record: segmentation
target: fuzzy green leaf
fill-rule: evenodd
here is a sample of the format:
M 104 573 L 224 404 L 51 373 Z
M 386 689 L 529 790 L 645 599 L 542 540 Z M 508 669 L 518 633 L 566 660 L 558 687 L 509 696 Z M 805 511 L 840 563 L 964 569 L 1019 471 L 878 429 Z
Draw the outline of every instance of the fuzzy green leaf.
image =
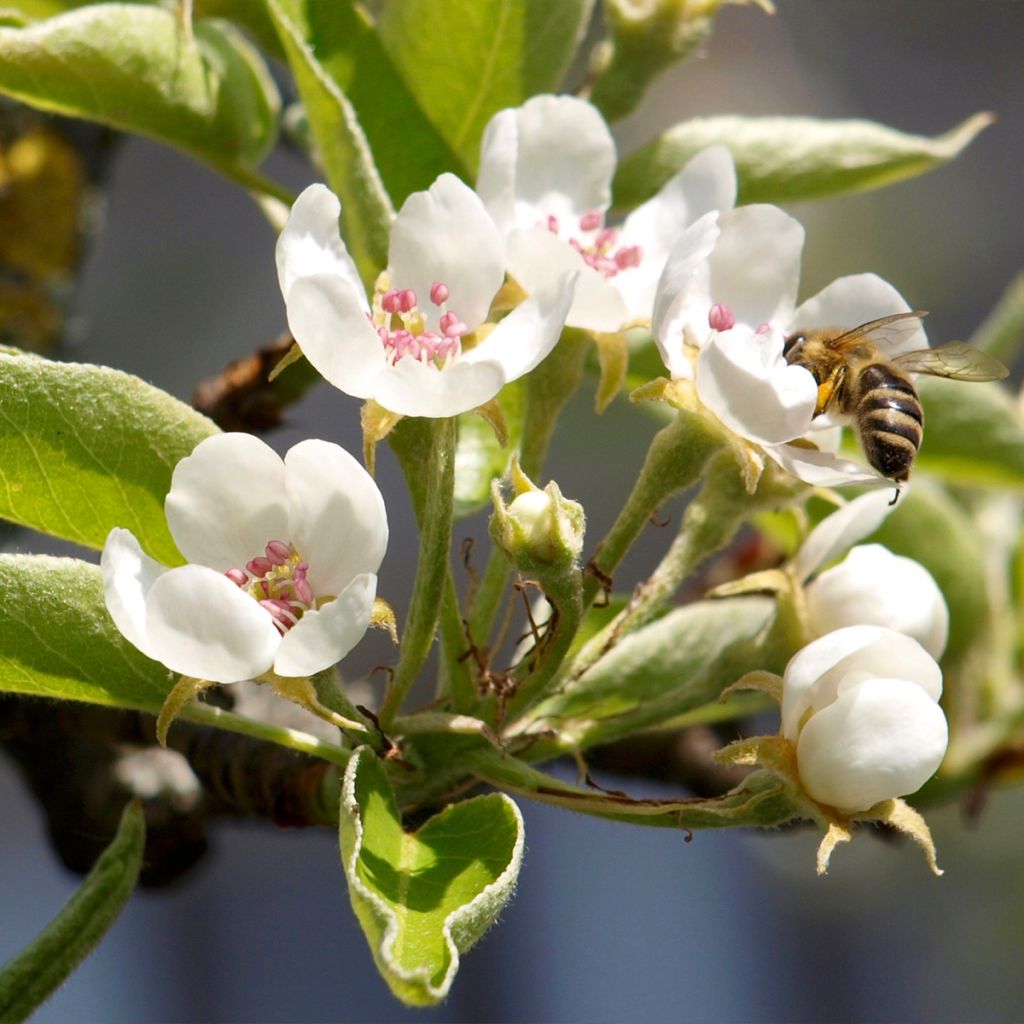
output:
M 231 174 L 231 167 L 253 167 L 270 151 L 276 139 L 280 100 L 262 57 L 231 24 L 215 21 L 196 21 L 193 40 L 184 30 L 184 21 L 166 8 L 120 3 L 91 4 L 21 28 L 0 27 L 0 91 L 32 106 L 52 112 L 97 121 L 119 129 L 145 134 L 184 150 Z
M 532 95 L 557 89 L 589 20 L 591 0 L 445 0 L 402 0 L 384 5 L 378 25 L 380 37 L 400 75 L 440 133 L 466 166 L 476 169 L 480 139 L 487 121 L 500 109 L 518 105 Z
M 1019 409 L 1006 390 L 998 384 L 970 384 L 934 378 L 918 378 L 916 386 L 925 410 L 924 440 L 915 465 L 951 483 L 985 487 L 1024 488 L 1024 426 Z
M 267 8 L 277 30 L 305 108 L 310 130 L 329 185 L 342 201 L 343 235 L 364 282 L 370 286 L 387 263 L 388 243 L 393 207 L 374 161 L 369 143 L 352 104 L 337 81 L 321 61 L 323 48 L 313 34 L 315 26 L 311 21 L 322 5 L 307 6 L 302 0 L 266 0 Z M 339 10 L 345 6 L 343 2 L 336 5 Z
M 722 690 L 750 669 L 781 671 L 791 653 L 770 630 L 774 617 L 774 601 L 759 596 L 700 601 L 675 610 L 621 640 L 577 678 L 528 713 L 529 719 L 549 721 L 564 740 L 583 747 L 611 740 L 660 723 L 717 699 Z
M 457 519 L 469 516 L 489 504 L 491 497 L 490 487 L 492 479 L 502 477 L 508 469 L 512 453 L 517 449 L 522 438 L 525 409 L 525 392 L 519 380 L 505 387 L 501 393 L 500 403 L 509 433 L 509 443 L 503 448 L 499 442 L 492 425 L 477 413 L 468 413 L 459 417 L 455 462 L 454 513 Z
M 380 176 L 394 206 L 398 207 L 412 191 L 427 189 L 439 174 L 448 171 L 467 178 L 466 170 L 455 152 L 442 137 L 399 74 L 378 33 L 362 7 L 347 0 L 332 4 L 313 1 L 300 8 L 293 3 L 292 11 L 303 11 L 309 40 L 318 63 L 351 105 L 365 134 Z
M 766 202 L 779 203 L 874 189 L 932 170 L 954 159 L 994 118 L 984 112 L 970 118 L 943 135 L 933 138 L 903 133 L 877 123 L 859 120 L 829 121 L 803 117 L 760 117 L 721 116 L 693 119 L 671 128 L 647 145 L 621 159 L 613 185 L 616 209 L 629 210 L 648 199 L 697 152 L 713 144 L 724 144 L 731 150 L 737 167 L 740 203 Z
M 75 559 L 25 555 L 0 555 L 0 606 L 5 610 L 0 622 L 0 691 L 158 712 L 174 680 L 168 669 L 142 655 L 121 636 L 105 608 L 100 568 Z
M 115 837 L 99 858 L 73 897 L 28 947 L 6 964 L 0 972 L 0 1020 L 5 1022 L 24 1021 L 61 985 L 84 958 L 96 947 L 128 901 L 137 881 L 145 847 L 145 819 L 139 803 L 131 802 L 125 808 Z
M 150 555 L 171 566 L 183 561 L 167 529 L 163 506 L 174 466 L 202 440 L 218 431 L 213 423 L 169 395 L 126 373 L 98 366 L 56 362 L 2 350 L 0 362 L 0 517 L 94 548 L 101 548 L 110 530 L 117 525 L 132 530 Z
M 393 793 L 380 760 L 365 746 L 354 753 L 345 772 L 339 813 L 341 853 L 352 905 L 363 928 L 378 968 L 395 995 L 408 1005 L 431 1005 L 445 998 L 459 967 L 460 955 L 470 948 L 494 921 L 511 895 L 521 863 L 524 838 L 521 814 L 505 794 L 490 794 L 448 806 L 413 833 L 404 832 Z

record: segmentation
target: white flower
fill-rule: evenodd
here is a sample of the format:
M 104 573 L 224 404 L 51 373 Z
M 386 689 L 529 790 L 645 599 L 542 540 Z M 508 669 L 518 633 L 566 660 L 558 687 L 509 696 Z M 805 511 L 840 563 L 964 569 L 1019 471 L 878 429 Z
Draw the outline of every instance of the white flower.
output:
M 368 303 L 352 260 L 339 234 L 340 202 L 322 185 L 309 186 L 298 198 L 277 244 L 277 268 L 290 328 L 305 356 L 328 381 L 352 397 L 374 400 L 393 412 L 410 416 L 441 417 L 457 415 L 487 403 L 506 384 L 533 369 L 557 343 L 574 292 L 572 275 L 551 275 L 539 289 L 478 341 L 471 335 L 485 323 L 492 300 L 504 281 L 504 253 L 501 237 L 478 196 L 451 174 L 442 174 L 427 191 L 410 194 L 398 214 L 391 230 L 388 268 Z
M 619 228 L 605 227 L 605 215 L 611 203 L 611 185 L 616 163 L 616 148 L 608 127 L 595 106 L 571 96 L 535 96 L 519 107 L 502 110 L 491 119 L 483 135 L 477 189 L 505 240 L 509 272 L 529 295 L 541 289 L 549 279 L 574 269 L 580 273 L 575 299 L 566 320 L 569 325 L 596 331 L 613 332 L 632 321 L 649 318 L 657 281 L 670 251 L 681 231 L 709 211 L 733 208 L 737 183 L 730 153 L 722 146 L 711 147 L 694 157 L 648 201 L 633 211 Z
M 842 628 L 812 642 L 793 657 L 784 671 L 782 710 L 782 734 L 795 745 L 798 771 L 802 786 L 813 799 L 848 814 L 865 811 L 879 802 L 914 792 L 934 773 L 943 758 L 948 740 L 947 722 L 938 702 L 942 687 L 941 669 L 914 639 L 878 626 L 862 625 Z
M 942 656 L 948 636 L 949 614 L 943 594 L 928 570 L 912 559 L 894 554 L 880 544 L 854 546 L 841 563 L 826 570 L 806 586 L 805 593 L 811 628 L 818 636 L 850 625 L 867 624 L 885 626 L 915 639 L 936 659 Z M 874 491 L 857 497 L 824 519 L 807 537 L 795 559 L 793 569 L 798 579 L 804 583 L 822 566 L 879 527 L 891 509 L 887 492 Z
M 388 531 L 384 503 L 375 483 L 352 456 L 335 444 L 309 439 L 291 448 L 283 460 L 251 434 L 231 433 L 209 437 L 176 466 L 165 505 L 169 531 L 188 564 L 170 569 L 145 555 L 133 533 L 117 527 L 108 536 L 101 558 L 107 607 L 118 629 L 136 648 L 179 674 L 222 684 L 259 677 L 270 670 L 287 677 L 307 676 L 334 665 L 354 647 L 368 627 L 376 591 L 376 573 L 386 549 Z
M 703 218 L 685 231 L 669 256 L 655 296 L 652 329 L 667 368 L 674 377 L 694 377 L 699 397 L 733 432 L 763 447 L 768 455 L 800 479 L 822 487 L 856 483 L 888 483 L 864 464 L 838 458 L 830 449 L 838 439 L 825 433 L 839 421 L 827 414 L 813 421 L 818 387 L 806 368 L 788 365 L 782 353 L 786 337 L 803 329 L 851 328 L 874 319 L 911 308 L 893 287 L 872 273 L 841 277 L 798 307 L 796 301 L 804 233 L 802 225 L 773 205 L 750 205 Z M 927 346 L 927 339 L 919 325 L 904 332 L 888 356 Z M 813 430 L 821 451 L 787 444 Z M 697 358 L 695 375 L 690 359 Z

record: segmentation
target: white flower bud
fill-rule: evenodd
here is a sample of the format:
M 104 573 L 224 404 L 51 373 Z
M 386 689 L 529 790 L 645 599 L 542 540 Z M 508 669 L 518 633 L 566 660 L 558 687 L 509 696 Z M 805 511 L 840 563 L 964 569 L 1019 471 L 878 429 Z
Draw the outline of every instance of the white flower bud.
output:
M 790 662 L 783 677 L 782 732 L 795 745 L 799 777 L 805 790 L 815 800 L 845 813 L 864 811 L 882 801 L 914 792 L 937 770 L 946 750 L 948 732 L 945 717 L 937 702 L 941 691 L 941 671 L 932 658 L 911 637 L 876 626 L 852 626 L 827 634 L 803 648 Z
M 915 560 L 894 554 L 880 544 L 853 547 L 843 562 L 824 572 L 805 589 L 811 627 L 816 634 L 822 635 L 847 626 L 861 624 L 882 625 L 914 638 L 936 659 L 942 656 L 948 636 L 949 614 L 942 592 L 929 572 Z

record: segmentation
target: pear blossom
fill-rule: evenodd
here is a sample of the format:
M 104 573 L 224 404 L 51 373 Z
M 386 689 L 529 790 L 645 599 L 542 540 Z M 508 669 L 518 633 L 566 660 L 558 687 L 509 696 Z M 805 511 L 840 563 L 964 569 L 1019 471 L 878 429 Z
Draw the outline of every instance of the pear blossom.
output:
M 132 532 L 116 527 L 108 536 L 101 559 L 107 608 L 121 634 L 143 653 L 185 676 L 221 684 L 257 678 L 271 671 L 283 677 L 305 677 L 334 665 L 354 647 L 368 628 L 376 594 L 376 574 L 386 549 L 388 530 L 383 500 L 373 480 L 351 455 L 335 444 L 313 439 L 297 444 L 282 458 L 251 434 L 229 433 L 207 438 L 176 466 L 164 507 L 170 534 L 189 564 L 170 569 L 146 555 Z
M 948 636 L 949 612 L 942 592 L 926 568 L 909 557 L 897 555 L 880 544 L 850 546 L 875 531 L 890 510 L 887 492 L 873 491 L 854 499 L 819 523 L 806 539 L 793 563 L 798 580 L 805 583 L 820 567 L 836 558 L 844 549 L 851 548 L 843 561 L 816 576 L 804 589 L 810 627 L 819 636 L 849 625 L 866 624 L 882 625 L 916 639 L 936 660 L 943 654 Z
M 781 711 L 783 736 L 794 745 L 800 782 L 810 797 L 847 815 L 865 811 L 880 802 L 914 792 L 937 770 L 949 742 L 947 722 L 938 702 L 942 687 L 941 669 L 914 639 L 879 626 L 860 625 L 841 628 L 812 642 L 792 657 L 784 672 Z
M 502 110 L 490 120 L 483 135 L 477 189 L 505 241 L 508 271 L 529 295 L 541 290 L 549 279 L 573 270 L 579 273 L 576 295 L 566 320 L 569 325 L 608 333 L 649 317 L 657 281 L 671 249 L 681 231 L 709 211 L 732 209 L 736 194 L 736 176 L 731 156 L 725 146 L 713 146 L 696 155 L 649 200 L 633 211 L 617 229 L 606 225 L 605 218 L 611 202 L 611 184 L 616 164 L 616 147 L 607 125 L 595 106 L 571 96 L 539 95 L 519 107 Z
M 787 363 L 783 354 L 785 338 L 804 329 L 849 328 L 883 316 L 911 310 L 897 289 L 872 273 L 841 277 L 798 306 L 796 302 L 804 231 L 800 223 L 776 207 L 762 203 L 704 216 L 682 234 L 667 261 L 655 294 L 652 331 L 666 366 L 675 378 L 694 379 L 700 400 L 733 432 L 758 445 L 781 466 L 808 483 L 827 487 L 855 483 L 881 485 L 889 482 L 864 464 L 835 456 L 841 419 L 831 413 L 814 418 L 818 386 L 808 369 Z M 878 339 L 886 357 L 928 346 L 920 321 L 910 320 L 895 339 Z M 815 439 L 816 449 L 788 443 L 808 435 Z
M 494 326 L 486 323 L 491 302 L 505 280 L 503 241 L 477 194 L 451 174 L 442 174 L 428 190 L 408 196 L 391 229 L 388 266 L 368 298 L 339 231 L 340 201 L 325 185 L 311 185 L 298 197 L 278 241 L 276 255 L 279 283 L 286 303 L 289 326 L 304 355 L 329 382 L 354 398 L 372 399 L 390 411 L 406 416 L 447 417 L 473 409 L 492 399 L 504 385 L 533 369 L 555 347 L 573 296 L 573 274 L 557 274 Z

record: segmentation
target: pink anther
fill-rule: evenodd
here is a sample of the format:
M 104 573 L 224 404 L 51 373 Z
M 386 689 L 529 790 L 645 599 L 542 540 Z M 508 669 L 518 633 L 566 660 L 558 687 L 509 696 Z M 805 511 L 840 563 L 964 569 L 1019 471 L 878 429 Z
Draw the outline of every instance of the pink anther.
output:
M 443 282 L 436 282 L 431 285 L 430 296 L 431 302 L 436 305 L 440 306 L 448 300 L 450 293 L 449 289 Z
M 710 308 L 708 319 L 709 325 L 713 331 L 726 331 L 731 329 L 735 324 L 735 315 L 729 306 L 720 303 L 716 303 Z

